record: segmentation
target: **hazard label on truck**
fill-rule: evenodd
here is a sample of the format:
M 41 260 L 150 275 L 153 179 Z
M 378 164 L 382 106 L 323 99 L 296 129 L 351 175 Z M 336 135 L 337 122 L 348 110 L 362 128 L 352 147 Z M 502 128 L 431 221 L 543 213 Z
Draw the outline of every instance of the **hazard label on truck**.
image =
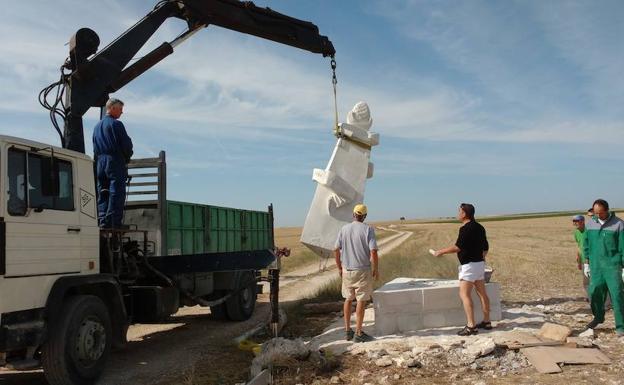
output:
M 80 212 L 92 218 L 97 218 L 97 214 L 95 196 L 87 191 L 80 189 Z

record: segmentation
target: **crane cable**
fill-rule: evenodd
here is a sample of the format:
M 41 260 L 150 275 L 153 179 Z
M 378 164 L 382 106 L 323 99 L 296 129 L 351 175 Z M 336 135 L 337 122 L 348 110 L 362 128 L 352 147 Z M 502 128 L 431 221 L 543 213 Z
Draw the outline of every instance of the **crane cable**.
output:
M 336 56 L 332 55 L 330 65 L 331 65 L 332 73 L 333 96 L 334 96 L 334 125 L 333 132 L 334 130 L 334 135 L 339 136 L 338 114 L 337 103 L 337 91 L 336 62 L 335 57 Z

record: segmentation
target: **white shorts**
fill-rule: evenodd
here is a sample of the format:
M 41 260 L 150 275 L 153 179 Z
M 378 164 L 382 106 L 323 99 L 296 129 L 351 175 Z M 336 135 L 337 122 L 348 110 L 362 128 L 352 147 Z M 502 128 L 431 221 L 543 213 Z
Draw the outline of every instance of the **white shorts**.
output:
M 485 279 L 485 262 L 484 261 L 480 262 L 472 262 L 465 264 L 459 266 L 459 280 L 470 281 L 468 282 L 473 282 Z

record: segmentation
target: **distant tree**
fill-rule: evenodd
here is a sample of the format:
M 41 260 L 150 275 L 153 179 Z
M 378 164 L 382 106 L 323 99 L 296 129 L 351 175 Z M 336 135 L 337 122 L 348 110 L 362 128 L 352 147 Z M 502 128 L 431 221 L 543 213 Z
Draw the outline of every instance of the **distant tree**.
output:
M 401 222 L 402 221 L 405 221 L 405 217 L 400 217 Z

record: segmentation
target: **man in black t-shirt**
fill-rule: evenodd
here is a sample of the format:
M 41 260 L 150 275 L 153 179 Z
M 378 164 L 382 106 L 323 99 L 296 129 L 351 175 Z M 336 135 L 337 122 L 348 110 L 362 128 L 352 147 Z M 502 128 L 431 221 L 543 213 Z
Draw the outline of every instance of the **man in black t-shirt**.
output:
M 485 284 L 485 258 L 488 252 L 489 248 L 485 230 L 482 225 L 474 220 L 475 209 L 472 204 L 461 203 L 457 217 L 463 224 L 459 231 L 458 238 L 455 245 L 432 252 L 435 256 L 439 256 L 450 253 L 457 253 L 460 264 L 459 273 L 460 296 L 467 319 L 467 324 L 458 334 L 462 336 L 477 334 L 479 328 L 490 330 L 492 326 L 490 320 L 490 306 Z M 480 299 L 483 311 L 483 321 L 475 325 L 472 297 L 471 296 L 474 287 Z

